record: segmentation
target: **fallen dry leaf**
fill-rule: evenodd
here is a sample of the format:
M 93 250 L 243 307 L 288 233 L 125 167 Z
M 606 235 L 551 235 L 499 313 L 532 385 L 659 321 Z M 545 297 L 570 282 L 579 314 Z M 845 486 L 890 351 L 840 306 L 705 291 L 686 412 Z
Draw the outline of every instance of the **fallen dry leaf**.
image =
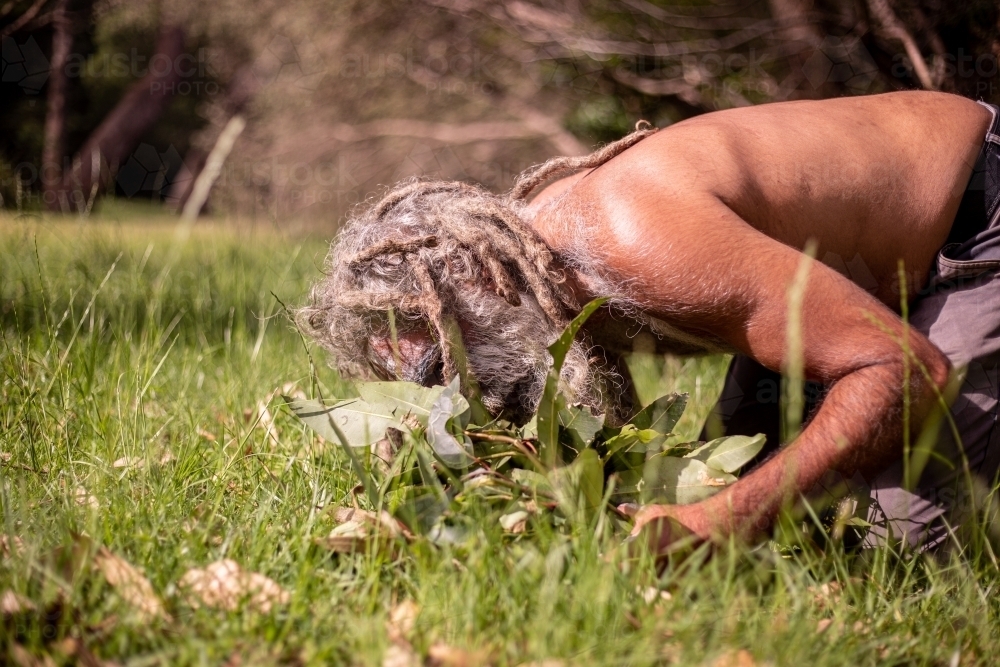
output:
M 648 587 L 641 590 L 637 588 L 637 591 L 648 605 L 658 600 L 668 601 L 672 599 L 672 595 L 667 591 L 659 589 L 655 587 Z
M 421 667 L 421 660 L 411 647 L 392 644 L 386 649 L 382 663 L 382 667 Z
M 821 620 L 817 623 L 816 632 L 817 634 L 821 634 L 827 630 L 832 623 L 832 619 L 826 618 Z
M 721 655 L 711 663 L 711 667 L 755 667 L 756 664 L 751 654 L 744 649 L 733 651 L 729 651 Z
M 223 559 L 207 566 L 203 569 L 195 568 L 188 571 L 180 580 L 179 586 L 188 592 L 188 603 L 196 607 L 203 604 L 209 607 L 232 611 L 237 609 L 241 602 L 245 602 L 249 607 L 263 613 L 268 613 L 274 605 L 283 605 L 289 602 L 290 594 L 274 581 L 267 577 L 258 573 L 244 571 L 236 562 L 229 559 Z
M 419 614 L 419 606 L 413 600 L 406 600 L 397 604 L 391 609 L 386 626 L 388 636 L 391 642 L 396 643 L 404 642 L 408 641 L 413 632 L 417 618 Z
M 144 464 L 143 460 L 125 456 L 116 460 L 111 464 L 115 468 L 125 468 L 140 467 Z
M 529 514 L 526 510 L 519 510 L 508 514 L 504 515 L 499 518 L 499 522 L 504 530 L 509 533 L 518 534 L 525 532 L 527 519 Z
M 49 656 L 44 654 L 40 657 L 36 657 L 30 653 L 21 645 L 15 643 L 10 646 L 8 654 L 14 665 L 18 667 L 55 667 L 55 661 Z
M 106 547 L 101 547 L 97 552 L 94 558 L 94 562 L 107 581 L 125 601 L 136 609 L 142 619 L 147 622 L 158 618 L 163 619 L 170 619 L 148 579 L 139 570 L 125 560 L 111 552 Z
M 479 651 L 472 652 L 452 647 L 442 643 L 436 643 L 428 649 L 428 664 L 434 667 L 471 667 L 489 664 L 488 656 L 485 652 Z
M 61 654 L 65 657 L 73 660 L 70 664 L 75 664 L 84 667 L 117 667 L 118 663 L 102 660 L 96 657 L 83 642 L 75 638 L 70 637 L 51 645 L 54 652 Z
M 838 582 L 834 581 L 813 586 L 809 586 L 807 590 L 812 596 L 813 601 L 817 606 L 824 607 L 834 606 L 840 598 L 842 593 L 842 585 Z
M 24 552 L 23 542 L 19 536 L 0 535 L 0 554 L 5 559 L 6 559 L 12 556 L 19 556 Z
M 0 613 L 4 616 L 11 616 L 26 612 L 35 611 L 37 608 L 34 603 L 28 599 L 10 590 L 6 590 L 0 597 Z
M 364 550 L 368 545 L 378 541 L 381 546 L 389 546 L 399 537 L 411 537 L 408 531 L 385 510 L 377 514 L 365 510 L 349 508 L 338 508 L 333 511 L 333 519 L 339 523 L 326 538 L 317 539 L 317 543 L 336 553 L 352 553 Z
M 94 508 L 99 508 L 100 505 L 96 497 L 91 494 L 83 487 L 79 485 L 74 492 L 74 499 L 76 503 L 81 506 L 88 506 Z

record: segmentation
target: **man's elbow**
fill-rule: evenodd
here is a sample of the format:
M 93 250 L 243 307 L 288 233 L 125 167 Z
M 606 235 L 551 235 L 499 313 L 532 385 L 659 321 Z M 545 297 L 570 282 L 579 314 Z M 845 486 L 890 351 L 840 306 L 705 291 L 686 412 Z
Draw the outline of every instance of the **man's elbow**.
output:
M 943 394 L 951 381 L 952 375 L 952 365 L 949 359 L 938 349 L 931 345 L 920 358 L 925 379 L 928 383 L 927 389 L 936 395 Z

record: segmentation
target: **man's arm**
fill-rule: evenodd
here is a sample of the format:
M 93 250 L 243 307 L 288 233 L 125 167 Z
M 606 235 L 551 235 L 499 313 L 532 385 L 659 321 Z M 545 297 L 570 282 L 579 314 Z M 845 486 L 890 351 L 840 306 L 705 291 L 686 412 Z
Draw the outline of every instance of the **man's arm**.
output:
M 883 304 L 839 274 L 819 262 L 811 262 L 801 312 L 803 361 L 805 378 L 833 385 L 817 413 L 795 442 L 729 488 L 706 501 L 688 506 L 651 506 L 640 511 L 636 521 L 639 526 L 660 516 L 671 516 L 703 538 L 736 534 L 748 537 L 769 527 L 783 506 L 811 488 L 830 470 L 871 476 L 901 455 L 904 385 L 903 321 Z M 704 201 L 688 201 L 669 215 L 682 223 L 659 221 L 639 205 L 627 211 L 619 207 L 609 225 L 612 240 L 604 258 L 611 271 L 629 278 L 631 295 L 649 310 L 677 324 L 713 333 L 770 369 L 777 370 L 787 367 L 788 290 L 804 255 L 758 232 L 716 199 L 706 196 Z M 910 330 L 906 336 L 911 353 L 930 375 L 930 382 L 913 363 L 909 395 L 911 422 L 917 430 L 947 381 L 950 368 L 946 357 L 918 332 Z

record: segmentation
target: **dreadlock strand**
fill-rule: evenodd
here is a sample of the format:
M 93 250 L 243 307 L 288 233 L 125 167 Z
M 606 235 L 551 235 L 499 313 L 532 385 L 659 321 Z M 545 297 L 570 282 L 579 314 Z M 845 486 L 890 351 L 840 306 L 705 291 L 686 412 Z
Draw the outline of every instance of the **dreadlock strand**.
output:
M 413 256 L 412 264 L 416 278 L 421 290 L 421 300 L 423 309 L 438 335 L 443 364 L 444 378 L 446 382 L 455 375 L 456 371 L 450 348 L 448 335 L 442 319 L 443 304 L 437 290 L 429 268 L 421 259 Z
M 380 256 L 398 253 L 402 254 L 414 252 L 424 247 L 433 247 L 437 245 L 437 237 L 433 235 L 427 235 L 405 240 L 393 238 L 388 238 L 370 247 L 347 260 L 347 264 L 353 268 L 371 261 Z
M 619 140 L 611 143 L 586 156 L 574 157 L 559 157 L 553 158 L 538 166 L 528 170 L 518 177 L 509 195 L 512 200 L 522 201 L 542 184 L 552 178 L 567 175 L 583 169 L 596 168 L 657 131 L 648 121 L 639 120 L 633 132 Z
M 478 251 L 488 270 L 496 286 L 497 293 L 502 297 L 511 305 L 516 307 L 521 305 L 521 301 L 516 285 L 506 269 L 498 259 L 491 253 L 484 243 Z
M 456 182 L 418 181 L 398 188 L 391 191 L 373 207 L 371 214 L 377 219 L 381 218 L 404 200 L 412 195 L 419 194 L 425 195 L 435 192 L 442 192 L 460 189 L 464 184 Z

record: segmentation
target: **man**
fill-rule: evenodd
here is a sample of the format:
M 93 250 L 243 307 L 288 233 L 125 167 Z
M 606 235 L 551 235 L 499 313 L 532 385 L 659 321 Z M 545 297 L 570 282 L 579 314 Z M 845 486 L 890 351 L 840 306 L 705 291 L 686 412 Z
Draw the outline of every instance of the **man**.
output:
M 913 546 L 941 544 L 960 496 L 946 490 L 977 477 L 990 483 L 1000 464 L 994 421 L 997 414 L 1000 238 L 1000 135 L 996 109 L 945 93 L 905 92 L 858 98 L 780 103 L 709 113 L 658 131 L 645 127 L 585 158 L 556 158 L 522 175 L 507 197 L 459 183 L 421 182 L 402 184 L 346 226 L 328 257 L 328 276 L 313 289 L 312 304 L 301 312 L 303 325 L 336 357 L 342 370 L 435 384 L 455 376 L 449 323 L 460 326 L 471 371 L 490 410 L 516 421 L 526 419 L 538 403 L 548 361 L 544 350 L 580 305 L 597 296 L 612 296 L 611 305 L 588 322 L 586 337 L 571 350 L 561 379 L 576 399 L 625 416 L 626 379 L 618 360 L 641 329 L 653 334 L 662 353 L 735 352 L 717 415 L 726 434 L 767 432 L 773 453 L 736 483 L 707 501 L 685 506 L 647 506 L 637 514 L 637 528 L 655 522 L 662 550 L 688 531 L 703 539 L 755 536 L 770 526 L 783 506 L 838 479 L 870 482 L 873 540 L 902 539 Z M 805 378 L 823 390 L 802 431 L 789 445 L 777 448 L 779 408 L 762 390 L 797 360 L 789 332 L 790 292 L 800 288 L 800 362 Z M 953 367 L 970 368 L 934 456 L 904 457 L 904 442 L 916 444 L 925 420 L 942 401 Z M 565 174 L 532 201 L 523 202 L 536 187 Z M 810 262 L 802 251 L 810 243 L 820 261 Z M 904 287 L 910 327 L 900 317 Z

